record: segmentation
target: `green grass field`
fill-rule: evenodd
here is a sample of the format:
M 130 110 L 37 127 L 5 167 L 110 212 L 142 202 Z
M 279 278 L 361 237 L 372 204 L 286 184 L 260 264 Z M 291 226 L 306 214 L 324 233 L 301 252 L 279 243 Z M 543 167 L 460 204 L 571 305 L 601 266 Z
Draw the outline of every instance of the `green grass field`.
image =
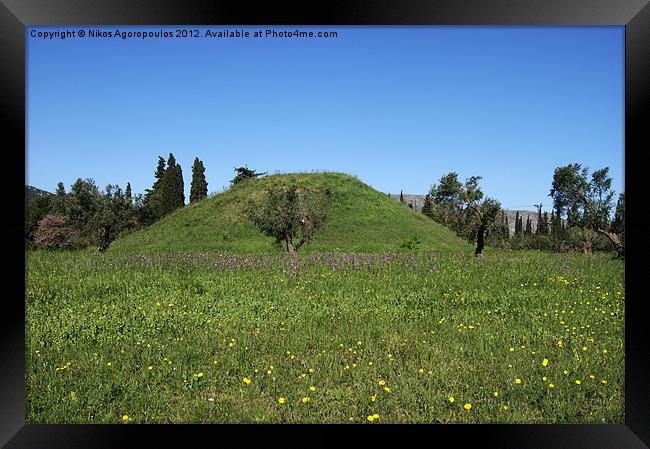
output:
M 485 258 L 475 259 L 470 250 L 390 254 L 318 253 L 318 242 L 293 265 L 279 251 L 248 253 L 164 253 L 137 255 L 139 245 L 129 255 L 127 238 L 106 254 L 87 252 L 27 252 L 26 290 L 26 422 L 31 423 L 222 423 L 226 422 L 405 423 L 624 423 L 624 264 L 608 255 L 556 254 L 487 250 Z M 153 242 L 158 223 L 147 235 Z M 179 212 L 164 220 L 179 220 Z

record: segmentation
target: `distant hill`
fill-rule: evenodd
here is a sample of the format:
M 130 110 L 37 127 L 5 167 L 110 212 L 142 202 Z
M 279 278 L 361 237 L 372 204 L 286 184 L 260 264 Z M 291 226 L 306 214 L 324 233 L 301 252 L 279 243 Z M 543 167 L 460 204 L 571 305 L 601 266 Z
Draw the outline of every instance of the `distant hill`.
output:
M 39 197 L 48 196 L 54 196 L 54 194 L 25 184 L 25 205 L 29 204 L 30 202 Z
M 408 206 L 408 204 L 413 204 L 416 211 L 420 212 L 424 204 L 425 195 L 421 195 L 407 194 L 403 194 L 405 204 Z M 399 202 L 400 198 L 400 194 L 391 194 L 390 197 L 392 199 Z
M 249 252 L 284 251 L 274 244 L 274 239 L 264 235 L 242 215 L 242 206 L 251 195 L 261 192 L 272 186 L 295 184 L 304 187 L 312 186 L 329 187 L 333 193 L 327 220 L 312 242 L 302 247 L 299 252 L 320 251 L 335 251 L 382 252 L 403 250 L 402 244 L 414 237 L 421 241 L 419 248 L 424 250 L 471 249 L 471 245 L 456 236 L 454 232 L 434 222 L 421 214 L 395 203 L 384 193 L 379 192 L 351 176 L 338 173 L 306 173 L 302 174 L 280 174 L 264 177 L 236 185 L 224 191 L 178 210 L 150 226 L 135 232 L 113 242 L 108 250 L 114 252 L 147 253 L 161 251 L 234 251 Z
M 522 218 L 523 222 L 523 227 L 525 230 L 527 218 L 530 217 L 533 232 L 537 229 L 538 216 L 538 212 L 529 210 L 505 210 L 506 214 L 510 235 L 514 235 L 515 226 L 515 222 L 517 211 Z M 550 214 L 549 216 L 549 227 L 550 225 Z

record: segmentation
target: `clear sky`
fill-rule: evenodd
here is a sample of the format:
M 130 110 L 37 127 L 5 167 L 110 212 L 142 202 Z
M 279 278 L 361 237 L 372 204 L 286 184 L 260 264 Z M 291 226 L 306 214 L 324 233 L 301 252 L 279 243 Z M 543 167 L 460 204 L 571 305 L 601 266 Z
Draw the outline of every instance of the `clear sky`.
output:
M 351 173 L 381 192 L 423 194 L 446 172 L 457 171 L 461 179 L 480 174 L 483 192 L 500 200 L 504 208 L 530 208 L 539 201 L 550 207 L 549 191 L 554 168 L 576 161 L 595 170 L 609 165 L 615 191 L 624 191 L 624 27 L 412 27 L 300 27 L 300 31 L 337 31 L 337 38 L 88 38 L 31 38 L 31 30 L 56 32 L 67 28 L 41 27 L 27 29 L 27 123 L 26 184 L 53 192 L 60 180 L 68 188 L 78 178 L 93 178 L 99 186 L 130 183 L 137 194 L 152 186 L 158 157 L 172 153 L 183 168 L 187 203 L 194 156 L 204 161 L 209 193 L 223 190 L 234 175 L 233 167 L 245 164 L 258 171 L 285 172 L 324 170 Z M 104 31 L 173 31 L 179 27 L 106 27 Z M 253 27 L 228 27 L 232 29 L 291 31 L 297 27 Z M 224 31 L 225 27 L 210 26 L 198 30 Z M 94 30 L 98 27 L 74 27 L 67 30 Z

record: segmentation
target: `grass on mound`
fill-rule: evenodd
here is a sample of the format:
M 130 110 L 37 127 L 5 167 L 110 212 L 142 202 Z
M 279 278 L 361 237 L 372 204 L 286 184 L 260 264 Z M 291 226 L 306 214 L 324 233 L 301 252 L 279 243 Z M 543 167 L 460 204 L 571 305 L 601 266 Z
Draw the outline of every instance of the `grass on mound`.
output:
M 272 186 L 287 186 L 293 183 L 305 187 L 331 188 L 333 196 L 327 219 L 311 243 L 302 247 L 300 252 L 337 251 L 357 252 L 404 251 L 402 244 L 414 238 L 420 240 L 419 249 L 426 250 L 472 249 L 469 244 L 456 236 L 453 232 L 368 186 L 352 176 L 338 173 L 311 173 L 307 174 L 282 174 L 269 176 L 239 184 L 223 192 L 174 212 L 151 226 L 128 235 L 112 243 L 108 251 L 118 253 L 150 253 L 164 251 L 210 251 L 249 252 L 283 252 L 282 245 L 274 245 L 274 239 L 261 234 L 258 229 L 242 215 L 242 206 L 254 193 L 263 191 Z

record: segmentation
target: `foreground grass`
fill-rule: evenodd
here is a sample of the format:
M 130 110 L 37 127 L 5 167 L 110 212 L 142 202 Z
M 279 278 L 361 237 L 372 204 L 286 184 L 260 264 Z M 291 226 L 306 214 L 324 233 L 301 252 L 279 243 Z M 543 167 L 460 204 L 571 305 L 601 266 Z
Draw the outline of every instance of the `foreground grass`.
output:
M 205 423 L 209 422 L 438 423 L 622 423 L 624 419 L 624 264 L 606 256 L 560 255 L 518 252 L 491 253 L 479 260 L 468 254 L 371 255 L 319 254 L 304 255 L 296 268 L 284 257 L 269 255 L 168 254 L 154 256 L 36 252 L 27 254 L 26 311 L 26 419 L 28 423 Z

